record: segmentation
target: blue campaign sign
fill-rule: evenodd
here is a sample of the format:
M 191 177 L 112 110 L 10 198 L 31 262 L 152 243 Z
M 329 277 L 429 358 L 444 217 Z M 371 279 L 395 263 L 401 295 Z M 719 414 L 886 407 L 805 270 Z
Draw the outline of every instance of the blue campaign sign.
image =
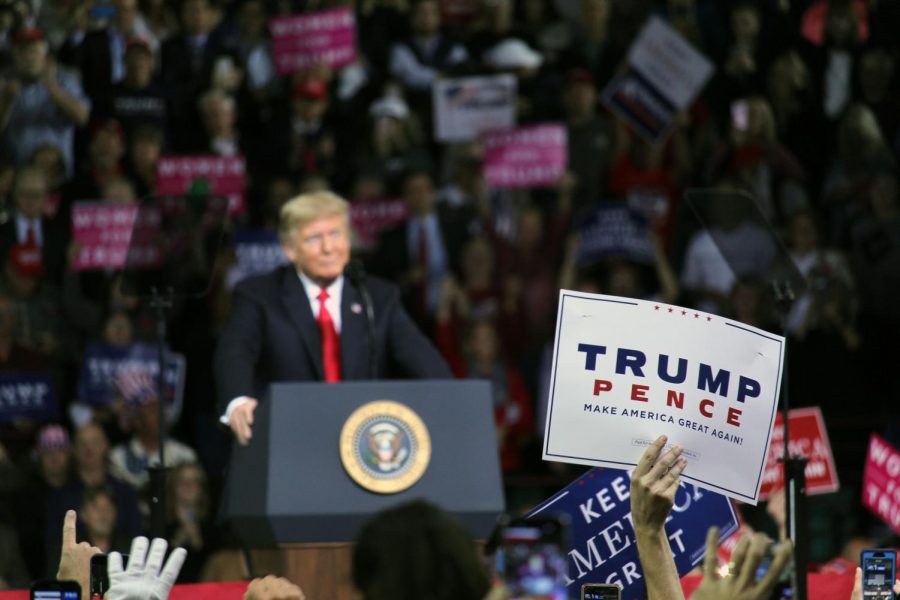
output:
M 654 251 L 646 219 L 625 205 L 605 205 L 595 208 L 579 225 L 581 239 L 578 251 L 578 261 L 585 261 L 610 258 L 622 258 L 644 264 L 654 264 Z
M 83 402 L 94 405 L 106 405 L 121 397 L 150 393 L 155 394 L 158 365 L 157 347 L 151 344 L 137 343 L 125 346 L 117 346 L 96 343 L 87 345 L 84 352 L 79 384 L 79 399 Z M 181 407 L 185 375 L 186 362 L 183 355 L 167 352 L 165 357 L 164 392 L 166 400 L 175 407 Z
M 59 416 L 58 406 L 49 376 L 43 373 L 13 372 L 0 372 L 0 422 L 7 422 L 22 418 L 44 421 L 56 420 Z
M 631 516 L 630 493 L 630 477 L 628 472 L 614 469 L 594 468 L 533 510 L 527 517 L 563 513 L 569 515 L 571 522 L 569 561 L 569 599 L 579 599 L 581 586 L 587 583 L 610 583 L 621 586 L 623 600 L 642 599 L 646 597 L 642 568 L 639 560 Z M 674 507 L 665 527 L 680 576 L 684 575 L 702 562 L 705 551 L 706 534 L 710 527 L 717 526 L 720 531 L 720 543 L 739 529 L 738 520 L 729 498 L 683 482 L 676 495 Z
M 267 272 L 288 262 L 275 231 L 258 229 L 242 229 L 235 233 L 233 243 L 237 263 L 229 274 L 229 280 L 232 285 L 243 278 L 254 274 Z

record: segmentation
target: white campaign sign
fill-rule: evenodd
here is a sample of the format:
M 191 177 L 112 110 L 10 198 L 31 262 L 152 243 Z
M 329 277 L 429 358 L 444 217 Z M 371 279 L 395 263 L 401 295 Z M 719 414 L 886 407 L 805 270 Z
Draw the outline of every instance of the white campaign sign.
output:
M 646 446 L 663 433 L 668 436 L 670 445 L 682 445 L 688 464 L 682 477 L 688 482 L 756 505 L 777 408 L 784 351 L 784 338 L 746 325 L 702 312 L 660 303 L 562 290 L 560 297 L 543 455 L 544 460 L 626 469 L 635 466 Z
M 438 80 L 433 84 L 434 133 L 439 142 L 457 142 L 475 139 L 484 131 L 513 128 L 516 123 L 516 115 L 517 79 L 511 75 L 501 75 Z
M 714 68 L 712 63 L 701 53 L 693 48 L 680 34 L 658 17 L 651 17 L 641 29 L 636 40 L 629 49 L 628 62 L 679 110 L 687 107 L 712 74 Z

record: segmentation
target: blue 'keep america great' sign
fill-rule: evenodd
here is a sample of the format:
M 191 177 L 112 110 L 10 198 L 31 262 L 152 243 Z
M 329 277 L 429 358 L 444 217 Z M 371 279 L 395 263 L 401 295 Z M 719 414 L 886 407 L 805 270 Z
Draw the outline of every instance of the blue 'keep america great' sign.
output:
M 570 598 L 579 599 L 581 586 L 586 583 L 611 583 L 621 586 L 623 600 L 642 599 L 646 597 L 645 583 L 637 549 L 631 513 L 629 472 L 595 467 L 534 510 L 527 517 L 565 513 L 571 518 L 568 585 Z M 683 482 L 676 495 L 674 507 L 665 526 L 679 575 L 684 575 L 702 562 L 705 551 L 705 540 L 708 529 L 714 525 L 720 529 L 720 542 L 738 530 L 739 524 L 730 500 L 726 497 Z

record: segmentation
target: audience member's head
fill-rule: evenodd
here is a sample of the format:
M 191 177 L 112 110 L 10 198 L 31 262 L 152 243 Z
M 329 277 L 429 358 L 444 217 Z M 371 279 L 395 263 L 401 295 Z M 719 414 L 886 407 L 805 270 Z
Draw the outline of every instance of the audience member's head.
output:
M 352 582 L 364 600 L 420 600 L 427 597 L 436 600 L 482 600 L 489 589 L 489 580 L 472 538 L 452 517 L 436 507 L 423 501 L 415 501 L 379 512 L 363 526 L 357 538 L 353 553 Z
M 429 172 L 422 170 L 417 170 L 409 173 L 405 176 L 402 185 L 402 190 L 403 198 L 407 206 L 408 211 L 411 216 L 420 217 L 430 214 L 434 209 L 436 200 L 433 179 Z
M 61 426 L 57 424 L 45 425 L 39 432 L 35 448 L 35 452 L 39 466 L 41 477 L 46 484 L 54 488 L 60 488 L 67 482 L 69 474 L 72 455 L 72 448 L 68 432 Z
M 414 35 L 420 37 L 428 37 L 433 36 L 439 33 L 441 28 L 441 16 L 439 3 L 435 0 L 416 0 L 413 5 L 410 15 L 410 23 L 411 29 Z
M 89 148 L 89 153 L 91 164 L 91 168 L 106 171 L 116 170 L 125 152 L 125 147 L 123 130 L 117 121 L 110 119 L 105 119 L 97 122 L 93 125 Z
M 153 78 L 155 63 L 153 51 L 149 44 L 144 40 L 137 38 L 129 41 L 126 47 L 124 58 L 125 74 L 124 79 L 128 86 L 138 90 L 143 89 L 150 85 Z
M 30 158 L 29 165 L 42 170 L 50 187 L 57 187 L 63 183 L 66 177 L 65 167 L 65 159 L 58 145 L 51 143 L 47 143 L 39 146 L 35 149 Z
M 209 495 L 206 474 L 200 465 L 196 463 L 183 463 L 173 469 L 168 479 L 168 508 L 170 521 L 176 520 L 179 511 L 189 511 L 197 521 L 203 521 L 209 514 Z
M 75 432 L 74 453 L 76 466 L 80 473 L 94 475 L 101 472 L 105 475 L 108 465 L 107 461 L 109 448 L 109 442 L 106 434 L 100 426 L 94 423 L 88 423 L 79 427 Z
M 201 99 L 199 104 L 205 127 L 210 138 L 230 136 L 234 135 L 234 127 L 237 119 L 236 104 L 233 97 L 217 89 L 207 92 Z
M 19 171 L 15 181 L 14 192 L 16 209 L 20 214 L 29 219 L 39 219 L 43 214 L 47 198 L 47 179 L 45 173 L 41 169 L 33 167 L 25 167 Z
M 181 6 L 181 17 L 185 35 L 192 37 L 196 37 L 208 35 L 212 30 L 215 24 L 216 15 L 214 7 L 211 0 L 184 0 Z
M 116 500 L 114 491 L 106 484 L 86 489 L 83 495 L 80 512 L 81 520 L 84 525 L 87 541 L 107 552 L 112 550 L 113 539 L 117 516 Z
M 34 81 L 43 75 L 47 67 L 49 48 L 43 34 L 38 28 L 26 27 L 16 33 L 13 39 L 13 57 L 16 70 L 21 77 L 29 81 Z

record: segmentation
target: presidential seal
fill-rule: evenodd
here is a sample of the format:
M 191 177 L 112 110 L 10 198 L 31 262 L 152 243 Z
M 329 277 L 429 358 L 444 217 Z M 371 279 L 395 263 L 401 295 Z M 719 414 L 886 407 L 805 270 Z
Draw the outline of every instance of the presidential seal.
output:
M 431 445 L 429 433 L 423 421 L 413 410 L 395 401 L 379 400 L 365 404 L 352 413 L 343 426 L 340 437 L 340 451 L 342 463 L 349 476 L 362 487 L 375 493 L 390 494 L 405 490 L 417 482 L 425 472 L 430 461 Z

